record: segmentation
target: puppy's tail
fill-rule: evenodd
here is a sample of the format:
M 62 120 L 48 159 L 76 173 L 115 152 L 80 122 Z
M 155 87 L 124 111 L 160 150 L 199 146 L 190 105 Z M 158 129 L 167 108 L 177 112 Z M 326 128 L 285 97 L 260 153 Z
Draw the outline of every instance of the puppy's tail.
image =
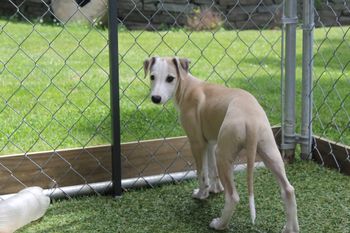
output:
M 256 214 L 255 206 L 254 193 L 253 185 L 254 177 L 254 169 L 255 161 L 257 150 L 257 133 L 255 132 L 250 132 L 250 134 L 248 129 L 247 132 L 247 144 L 248 146 L 246 152 L 248 153 L 246 154 L 247 160 L 247 179 L 248 187 L 249 201 L 249 205 L 252 223 L 255 224 Z

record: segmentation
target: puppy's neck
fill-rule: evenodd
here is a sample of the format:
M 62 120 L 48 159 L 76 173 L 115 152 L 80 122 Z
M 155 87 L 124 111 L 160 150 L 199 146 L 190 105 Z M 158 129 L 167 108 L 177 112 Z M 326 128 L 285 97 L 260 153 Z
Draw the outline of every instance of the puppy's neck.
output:
M 175 102 L 175 106 L 179 109 L 183 102 L 185 102 L 192 90 L 199 85 L 202 81 L 193 76 L 189 73 L 188 72 L 187 76 L 180 78 L 176 89 L 174 101 Z

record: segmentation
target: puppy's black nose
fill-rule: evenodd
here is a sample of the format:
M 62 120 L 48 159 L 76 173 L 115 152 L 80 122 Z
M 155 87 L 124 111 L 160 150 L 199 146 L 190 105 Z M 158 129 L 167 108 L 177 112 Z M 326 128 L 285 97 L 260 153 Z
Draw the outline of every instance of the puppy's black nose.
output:
M 153 103 L 158 104 L 161 102 L 161 96 L 155 95 L 156 96 L 152 96 L 151 99 Z

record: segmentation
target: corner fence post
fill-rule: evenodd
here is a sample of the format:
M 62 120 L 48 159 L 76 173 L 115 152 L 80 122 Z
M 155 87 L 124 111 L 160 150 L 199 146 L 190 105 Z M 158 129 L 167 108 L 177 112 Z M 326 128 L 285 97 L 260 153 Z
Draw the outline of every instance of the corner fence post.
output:
M 282 125 L 283 131 L 281 148 L 283 152 L 285 161 L 286 160 L 291 163 L 294 159 L 296 139 L 295 130 L 295 88 L 296 66 L 296 27 L 298 18 L 297 17 L 297 1 L 293 0 L 285 0 L 284 5 L 284 10 L 283 15 L 282 22 L 285 27 L 285 60 L 284 65 L 285 73 L 285 78 L 283 98 L 283 114 Z
M 301 143 L 301 159 L 310 159 L 312 150 L 312 79 L 313 57 L 313 40 L 314 18 L 314 0 L 304 0 L 303 3 L 303 49 L 302 72 L 302 110 L 301 115 L 302 115 L 300 143 Z
M 117 1 L 110 0 L 108 3 L 108 21 L 109 43 L 109 57 L 110 79 L 110 95 L 111 117 L 112 140 L 111 144 L 112 158 L 112 195 L 115 197 L 121 196 L 122 192 L 121 179 L 121 166 L 120 125 L 120 117 L 119 94 L 119 73 L 118 50 L 118 29 L 117 6 Z

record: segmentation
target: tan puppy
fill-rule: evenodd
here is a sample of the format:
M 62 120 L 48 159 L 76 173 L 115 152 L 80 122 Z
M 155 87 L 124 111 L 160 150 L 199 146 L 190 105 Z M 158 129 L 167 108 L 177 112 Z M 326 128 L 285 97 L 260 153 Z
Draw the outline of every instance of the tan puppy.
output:
M 255 220 L 255 209 L 253 189 L 253 174 L 255 158 L 257 152 L 267 167 L 271 169 L 277 180 L 281 190 L 287 217 L 287 222 L 284 228 L 283 233 L 292 233 L 299 232 L 297 216 L 297 209 L 294 191 L 286 176 L 284 164 L 274 139 L 270 124 L 264 111 L 255 98 L 246 91 L 239 89 L 232 89 L 217 85 L 206 83 L 192 76 L 189 72 L 189 60 L 181 58 L 169 58 L 153 57 L 144 61 L 145 76 L 150 72 L 151 86 L 151 100 L 157 104 L 164 104 L 174 95 L 175 104 L 179 111 L 181 123 L 188 137 L 193 155 L 195 159 L 199 184 L 199 188 L 195 189 L 192 196 L 199 199 L 206 199 L 210 192 L 219 193 L 224 187 L 225 197 L 225 204 L 221 217 L 212 220 L 210 227 L 219 230 L 227 228 L 239 198 L 233 179 L 233 163 L 238 156 L 247 156 L 247 173 L 250 208 L 253 224 Z

